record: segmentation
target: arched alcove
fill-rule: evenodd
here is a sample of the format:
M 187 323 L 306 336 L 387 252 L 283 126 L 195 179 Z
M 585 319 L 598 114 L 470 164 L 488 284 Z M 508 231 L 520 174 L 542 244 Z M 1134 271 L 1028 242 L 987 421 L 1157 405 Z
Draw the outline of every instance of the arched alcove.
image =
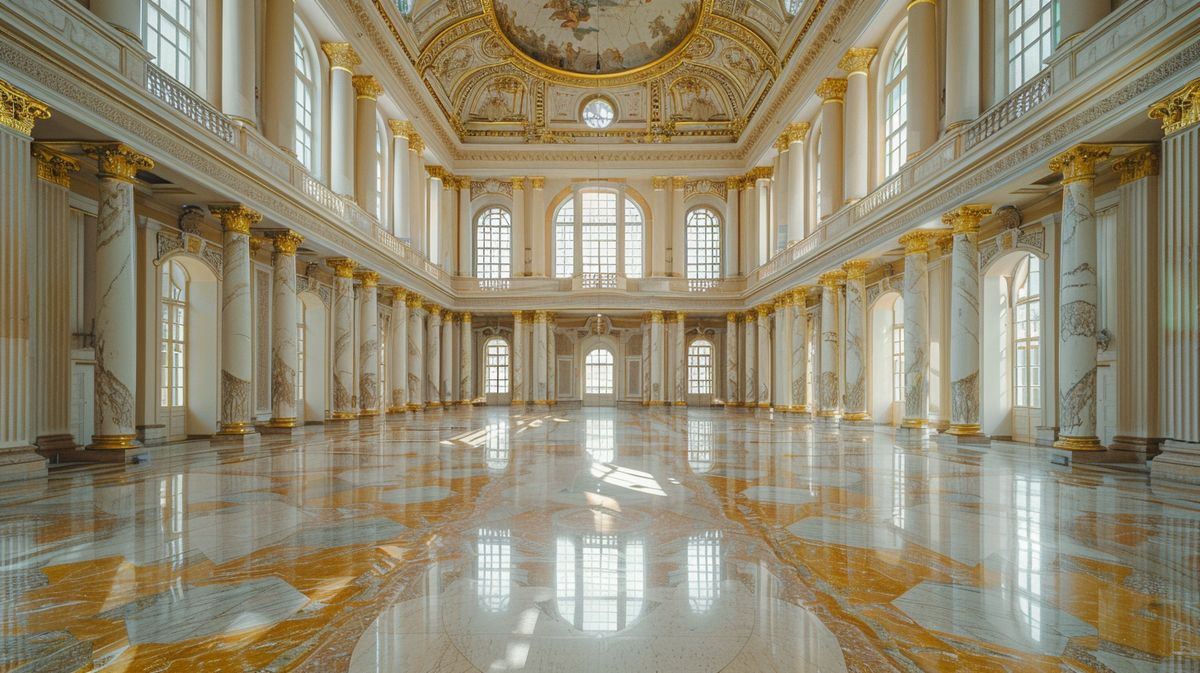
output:
M 212 366 L 219 361 L 219 342 L 220 288 L 217 272 L 202 258 L 178 251 L 159 260 L 159 283 L 157 319 L 167 320 L 163 290 L 164 274 L 171 274 L 173 269 L 180 275 L 173 280 L 185 284 L 183 328 L 182 339 L 175 342 L 182 344 L 183 386 L 182 404 L 165 404 L 162 398 L 163 378 L 167 370 L 166 363 L 171 346 L 164 347 L 164 329 L 159 329 L 158 370 L 160 421 L 165 427 L 168 439 L 177 440 L 192 436 L 208 436 L 216 431 L 218 423 L 219 372 Z
M 328 385 L 327 381 L 328 363 L 328 335 L 329 321 L 326 305 L 316 293 L 308 291 L 298 293 L 297 298 L 303 307 L 300 318 L 303 326 L 303 363 L 300 371 L 301 379 L 300 383 L 302 395 L 301 421 L 307 423 L 323 423 L 328 409 L 327 397 Z
M 880 295 L 872 305 L 869 314 L 870 371 L 869 400 L 869 412 L 875 421 L 882 424 L 899 425 L 903 416 L 903 399 L 899 392 L 903 389 L 902 366 L 898 386 L 896 381 L 897 371 L 895 358 L 899 352 L 902 362 L 903 344 L 903 300 L 899 292 L 889 291 Z
M 1039 338 L 1045 333 L 1040 301 L 1034 307 L 1037 313 L 1031 328 L 1030 316 L 1020 317 L 1019 311 L 1030 312 L 1029 283 L 1036 283 L 1034 298 L 1044 295 L 1044 272 L 1030 277 L 1030 260 L 1037 260 L 1036 267 L 1041 267 L 1042 253 L 1017 248 L 993 259 L 983 271 L 981 294 L 980 414 L 983 433 L 996 438 L 1009 438 L 1019 441 L 1034 442 L 1037 426 L 1041 424 L 1041 406 L 1047 403 L 1044 396 L 1049 389 L 1046 385 L 1049 363 L 1042 361 Z M 1030 381 L 1035 383 L 1035 392 L 1030 389 Z

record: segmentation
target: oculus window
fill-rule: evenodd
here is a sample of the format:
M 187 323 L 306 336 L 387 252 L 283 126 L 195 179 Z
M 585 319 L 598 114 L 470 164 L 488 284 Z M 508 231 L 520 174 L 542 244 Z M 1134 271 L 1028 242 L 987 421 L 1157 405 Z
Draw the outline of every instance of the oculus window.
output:
M 589 128 L 600 129 L 606 128 L 613 123 L 615 116 L 615 112 L 613 107 L 607 100 L 596 98 L 587 103 L 583 110 L 583 121 Z

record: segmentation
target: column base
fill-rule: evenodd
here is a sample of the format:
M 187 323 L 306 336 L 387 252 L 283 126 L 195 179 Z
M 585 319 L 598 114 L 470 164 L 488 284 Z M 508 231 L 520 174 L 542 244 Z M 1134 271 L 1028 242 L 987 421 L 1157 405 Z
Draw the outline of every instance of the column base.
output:
M 45 478 L 48 474 L 48 461 L 36 452 L 33 446 L 26 447 L 16 447 L 0 449 L 0 482 Z
M 441 402 L 439 401 L 431 401 L 433 402 L 429 402 L 427 406 L 430 408 L 439 408 L 443 406 Z
M 408 403 L 405 407 L 407 411 L 412 412 L 417 412 L 423 410 L 423 404 L 419 403 Z
M 91 444 L 87 446 L 87 450 L 122 450 L 137 449 L 139 450 L 143 448 L 137 440 L 137 434 L 118 434 L 116 435 L 94 435 Z
M 1066 450 L 1074 452 L 1096 452 L 1105 450 L 1098 437 L 1090 436 L 1079 437 L 1064 435 L 1060 435 L 1058 439 L 1053 443 L 1052 447 L 1056 449 Z
M 844 422 L 858 424 L 873 424 L 869 414 L 865 412 L 852 412 L 848 413 L 844 413 L 840 419 Z
M 210 438 L 210 446 L 239 446 L 256 445 L 260 442 L 261 436 L 254 427 L 247 424 L 227 424 L 223 429 Z
M 77 446 L 71 434 L 55 434 L 40 436 L 35 440 L 35 445 L 39 451 L 47 450 L 52 451 L 77 448 Z
M 765 402 L 758 402 L 755 406 L 759 409 L 769 409 L 771 405 L 769 403 Z
M 167 429 L 165 425 L 158 424 L 156 425 L 142 425 L 136 426 L 137 434 L 137 439 L 143 447 L 158 446 L 165 445 L 168 441 Z
M 272 425 L 274 419 L 258 427 L 259 433 L 263 435 L 284 436 L 290 436 L 301 433 L 301 428 L 298 424 L 288 425 Z
M 213 437 L 233 437 L 257 434 L 254 424 L 246 422 L 235 422 L 233 423 L 222 423 L 221 428 Z
M 1165 440 L 1161 446 L 1162 452 L 1150 462 L 1150 471 L 1152 480 L 1176 481 L 1200 485 L 1200 443 L 1192 443 L 1173 440 Z
M 681 401 L 677 401 L 672 404 L 672 406 L 679 407 L 686 407 L 688 403 Z
M 1113 437 L 1113 442 L 1110 446 L 1110 450 L 1131 453 L 1135 462 L 1144 463 L 1149 461 L 1161 453 L 1161 446 L 1164 442 L 1165 438 L 1150 438 L 1118 435 Z
M 355 420 L 359 417 L 356 412 L 338 411 L 333 411 L 329 420 L 337 422 L 343 422 Z
M 817 410 L 815 413 L 816 418 L 823 419 L 828 419 L 837 420 L 841 418 L 841 414 L 836 410 Z
M 408 406 L 403 404 L 399 405 L 395 405 L 388 407 L 387 412 L 388 415 L 397 414 L 402 414 L 408 411 Z
M 981 434 L 981 425 L 976 423 L 968 424 L 951 423 L 949 428 L 945 433 L 954 436 L 975 436 Z
M 527 402 L 523 400 L 511 400 L 510 403 L 511 406 L 524 406 Z
M 295 417 L 282 417 L 276 418 L 274 417 L 257 428 L 261 431 L 263 428 L 278 429 L 289 429 L 297 427 L 299 424 Z
M 992 439 L 980 432 L 972 434 L 967 434 L 955 433 L 953 427 L 949 430 L 938 434 L 934 436 L 935 442 L 940 445 L 953 446 L 990 446 Z
M 647 402 L 647 406 L 654 407 L 660 407 L 666 405 L 665 401 L 659 400 L 652 400 Z
M 929 424 L 928 419 L 922 418 L 906 418 L 902 420 L 900 428 L 905 429 L 924 430 L 928 430 Z
M 366 409 L 364 410 L 360 410 L 358 416 L 361 418 L 368 418 L 377 416 L 381 413 L 379 409 Z

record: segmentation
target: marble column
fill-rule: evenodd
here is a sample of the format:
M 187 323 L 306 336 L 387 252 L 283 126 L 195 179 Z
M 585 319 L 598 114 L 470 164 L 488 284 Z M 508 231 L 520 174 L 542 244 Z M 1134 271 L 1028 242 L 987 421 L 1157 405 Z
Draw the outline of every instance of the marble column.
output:
M 684 195 L 687 178 L 683 176 L 673 176 L 670 181 L 670 222 L 672 257 L 671 275 L 678 278 L 683 278 L 686 274 L 686 267 L 685 214 Z
M 141 33 L 145 23 L 145 0 L 91 0 L 90 8 L 93 13 L 138 43 L 142 43 Z
M 769 260 L 771 253 L 770 249 L 771 231 L 772 227 L 770 198 L 771 184 L 773 176 L 773 168 L 768 166 L 754 169 L 755 182 L 757 201 L 755 212 L 757 217 L 755 228 L 756 234 L 756 244 L 754 249 L 756 256 L 756 265 L 763 265 Z
M 928 349 L 929 340 L 928 327 L 929 316 L 928 301 L 928 251 L 945 232 L 937 230 L 914 230 L 900 237 L 899 242 L 905 249 L 905 255 L 902 296 L 904 304 L 904 380 L 905 412 L 901 428 L 922 429 L 927 427 L 929 414 L 928 375 L 930 360 Z
M 651 311 L 650 316 L 650 387 L 651 391 L 650 404 L 654 406 L 662 406 L 664 402 L 664 396 L 665 390 L 663 378 L 664 372 L 664 320 L 662 311 Z
M 288 229 L 271 233 L 274 249 L 273 262 L 271 389 L 272 416 L 266 427 L 278 429 L 292 428 L 298 426 L 297 373 L 299 360 L 298 342 L 296 253 L 304 238 Z
M 441 343 L 442 311 L 441 307 L 429 303 L 426 307 L 429 317 L 427 327 L 427 338 L 426 342 L 427 354 L 426 381 L 426 396 L 429 407 L 442 407 L 440 374 L 441 364 Z
M 32 277 L 30 327 L 31 347 L 31 371 L 37 374 L 31 378 L 33 387 L 32 408 L 33 436 L 38 447 L 44 450 L 75 448 L 70 419 L 71 364 L 71 290 L 69 278 L 70 248 L 62 242 L 69 240 L 71 175 L 81 167 L 78 161 L 41 144 L 34 144 L 33 149 L 37 179 L 33 185 L 33 207 L 35 215 L 29 231 L 30 250 L 28 259 Z M 6 172 L 10 180 L 21 179 L 21 171 Z M 20 184 L 8 187 L 20 189 Z
M 534 311 L 533 364 L 533 384 L 532 401 L 536 404 L 548 404 L 547 383 L 548 366 L 547 361 L 548 352 L 547 339 L 547 315 L 545 311 Z
M 1200 190 L 1200 79 L 1195 79 L 1152 106 L 1150 116 L 1161 121 L 1164 134 L 1162 148 L 1157 252 L 1159 307 L 1158 361 L 1159 365 L 1159 431 L 1164 439 L 1162 453 L 1151 462 L 1151 477 L 1200 483 L 1200 414 L 1195 413 L 1200 406 L 1200 318 L 1196 310 L 1200 299 L 1200 236 L 1200 208 L 1197 201 Z
M 334 331 L 333 356 L 333 408 L 331 419 L 337 421 L 345 421 L 357 418 L 357 410 L 354 404 L 354 376 L 353 347 L 354 297 L 353 278 L 356 262 L 345 258 L 326 259 L 326 263 L 334 272 L 334 292 L 333 311 Z
M 348 42 L 327 42 L 320 45 L 330 62 L 329 112 L 330 150 L 329 164 L 330 168 L 329 185 L 334 193 L 345 196 L 354 196 L 355 102 L 352 79 L 354 67 L 362 61 Z M 249 5 L 254 3 L 238 3 Z
M 359 271 L 356 275 L 360 282 L 361 299 L 359 322 L 359 393 L 358 397 L 360 417 L 372 417 L 380 413 L 382 403 L 380 394 L 379 365 L 378 282 L 381 274 L 373 271 Z
M 375 209 L 378 198 L 377 107 L 377 99 L 384 89 L 374 76 L 366 75 L 358 75 L 351 78 L 355 94 L 355 114 L 354 135 L 355 139 L 354 156 L 354 193 L 356 201 L 361 209 L 382 219 L 382 214 Z
M 650 375 L 649 362 L 650 340 L 650 327 L 645 314 L 641 320 L 640 331 L 642 339 L 641 346 L 641 402 L 642 406 L 648 406 L 650 398 Z
M 953 236 L 951 295 L 950 383 L 951 421 L 948 433 L 957 436 L 975 436 L 980 434 L 980 292 L 978 236 L 980 221 L 992 212 L 990 205 L 966 205 L 945 214 L 941 221 L 951 227 Z
M 675 406 L 687 406 L 687 369 L 685 312 L 676 312 L 674 316 L 675 322 L 673 351 L 675 356 L 674 360 L 675 364 L 674 388 L 675 392 L 673 400 Z
M 906 85 L 908 89 L 907 145 L 910 157 L 925 150 L 937 141 L 940 110 L 940 91 L 937 53 L 939 42 L 936 0 L 911 0 L 907 7 L 907 73 Z M 957 2 L 965 0 L 951 0 Z
M 745 350 L 744 363 L 744 387 L 743 402 L 746 407 L 752 408 L 757 407 L 758 401 L 758 341 L 756 323 L 756 312 L 752 310 L 746 313 L 743 318 L 744 324 L 744 346 Z
M 789 149 L 790 145 L 786 131 L 776 139 L 775 146 L 777 153 L 775 158 L 771 192 L 772 200 L 771 205 L 773 222 L 771 232 L 773 239 L 769 256 L 773 256 L 786 247 L 791 238 L 789 234 L 791 230 L 788 220 L 789 210 L 787 200 L 787 192 L 790 185 L 790 156 Z
M 840 415 L 839 406 L 840 377 L 839 372 L 840 359 L 839 306 L 839 295 L 846 279 L 846 272 L 839 270 L 823 273 L 818 280 L 822 287 L 821 298 L 821 315 L 820 360 L 821 370 L 817 391 L 817 417 L 837 419 Z
M 725 345 L 725 407 L 737 407 L 740 396 L 738 386 L 738 369 L 739 365 L 738 348 L 738 329 L 739 315 L 733 311 L 726 314 Z
M 858 422 L 871 420 L 867 408 L 867 321 L 866 274 L 871 265 L 870 259 L 853 259 L 841 265 L 846 274 L 845 290 L 846 294 L 844 339 L 843 410 L 842 420 Z
M 980 17 L 980 0 L 954 0 L 946 4 L 946 42 L 945 123 L 948 130 L 975 120 L 980 114 L 981 42 L 980 37 L 983 26 Z
M 772 338 L 770 324 L 772 309 L 772 304 L 760 304 L 754 308 L 757 315 L 756 335 L 757 341 L 756 352 L 758 364 L 757 369 L 757 396 L 756 400 L 758 408 L 769 408 L 771 404 L 771 396 Z
M 1096 164 L 1108 157 L 1111 147 L 1099 145 L 1080 144 L 1055 157 L 1050 164 L 1050 169 L 1063 174 L 1062 184 L 1063 200 L 1060 236 L 1059 322 L 1058 347 L 1059 436 L 1054 448 L 1082 451 L 1103 449 L 1097 436 L 1096 397 L 1098 287 L 1096 273 L 1098 258 L 1093 186 Z
M 388 119 L 388 127 L 392 134 L 391 219 L 392 232 L 397 237 L 406 240 L 411 238 L 410 207 L 411 202 L 409 168 L 408 134 L 412 132 L 411 124 L 407 120 Z
M 389 379 L 391 386 L 387 411 L 390 414 L 403 412 L 407 409 L 408 395 L 408 352 L 409 322 L 407 301 L 408 293 L 403 288 L 395 287 L 391 289 L 392 327 L 389 331 L 388 348 Z
M 221 342 L 220 429 L 217 435 L 236 436 L 252 434 L 253 395 L 251 385 L 253 373 L 253 304 L 251 296 L 252 265 L 250 247 L 250 228 L 262 220 L 262 214 L 241 205 L 210 207 L 210 212 L 220 218 L 224 230 L 222 278 Z
M 512 376 L 512 390 L 510 405 L 521 405 L 526 403 L 525 392 L 526 371 L 525 316 L 523 311 L 513 311 Z
M 407 408 L 411 411 L 418 411 L 424 409 L 425 403 L 425 348 L 425 315 L 423 298 L 416 293 L 408 292 L 406 301 L 409 316 L 408 331 L 408 375 Z
M 36 122 L 50 117 L 49 107 L 0 79 L 0 375 L 0 481 L 46 476 L 46 460 L 32 449 L 32 439 L 37 429 L 31 426 L 31 379 L 46 375 L 30 368 L 30 339 L 37 336 L 37 323 L 30 330 L 31 310 L 30 265 L 30 247 L 31 232 L 35 242 L 39 234 L 30 231 L 34 214 L 31 148 L 33 128 Z M 115 280 L 122 281 L 112 290 L 127 302 L 132 323 L 134 303 L 132 189 L 120 190 L 124 196 L 114 195 L 102 161 L 101 208 L 101 232 L 107 227 L 122 237 L 117 246 L 128 244 L 121 263 L 128 271 Z M 129 340 L 118 344 L 129 350 L 128 377 L 118 381 L 122 395 L 119 401 L 104 400 L 106 407 L 128 417 L 128 437 L 121 436 L 122 446 L 132 445 L 134 401 L 131 391 L 135 383 L 134 328 L 130 323 L 125 334 Z M 100 432 L 100 364 L 97 358 L 97 431 Z M 125 425 L 109 424 L 112 429 L 124 434 Z M 123 269 L 110 269 L 102 269 L 114 275 Z M 128 208 L 127 218 L 118 210 Z M 33 306 L 34 314 L 45 308 Z M 97 332 L 97 354 L 101 335 Z M 105 246 L 101 242 L 101 257 Z
M 724 228 L 722 235 L 722 242 L 724 251 L 723 268 L 723 276 L 728 277 L 734 277 L 739 275 L 740 235 L 738 228 L 739 220 L 739 195 L 742 179 L 737 176 L 726 177 L 726 202 Z
M 870 98 L 868 79 L 869 67 L 877 52 L 876 48 L 850 48 L 839 62 L 838 67 L 847 73 L 844 112 L 844 127 L 852 130 L 844 136 L 844 177 L 844 198 L 847 203 L 852 203 L 866 196 L 869 191 L 870 146 L 869 142 Z
M 792 323 L 791 364 L 792 409 L 798 413 L 809 413 L 808 386 L 807 376 L 810 332 L 807 316 L 807 296 L 812 286 L 803 285 L 794 290 L 790 306 L 790 315 Z
M 557 358 L 556 327 L 554 313 L 547 313 L 547 331 L 548 335 L 547 344 L 548 353 L 547 358 L 547 394 L 550 406 L 557 404 L 556 374 Z
M 511 270 L 512 277 L 525 277 L 525 234 L 527 223 L 525 204 L 525 176 L 513 176 L 511 179 L 512 189 L 511 236 Z
M 818 200 L 818 220 L 823 219 L 837 210 L 844 204 L 843 149 L 844 100 L 848 84 L 847 79 L 825 78 L 818 87 L 816 93 L 822 99 L 821 116 L 820 154 L 819 158 L 821 174 L 820 193 L 816 195 Z
M 262 106 L 263 134 L 271 142 L 289 154 L 295 156 L 296 102 L 295 25 L 295 0 L 265 0 L 264 7 Z
M 529 243 L 531 262 L 530 275 L 537 277 L 546 277 L 553 274 L 553 262 L 548 245 L 550 239 L 547 231 L 545 197 L 545 176 L 531 176 L 530 181 L 531 190 L 529 196 L 530 204 L 529 211 L 532 215 L 529 219 L 530 226 Z
M 257 95 L 258 91 L 257 70 L 257 57 L 259 53 L 257 2 L 225 2 L 221 4 L 220 35 L 221 67 L 220 76 L 222 112 L 228 116 L 257 128 Z M 294 73 L 289 73 L 289 77 L 294 79 Z
M 758 224 L 756 182 L 752 171 L 741 177 L 742 192 L 740 202 L 740 250 L 739 265 L 743 275 L 749 275 L 757 266 L 757 230 Z
M 773 382 L 772 391 L 774 408 L 780 412 L 792 412 L 791 389 L 791 356 L 792 324 L 790 316 L 790 304 L 793 296 L 788 292 L 777 297 L 774 303 L 773 321 L 774 325 L 773 356 Z
M 461 315 L 460 355 L 459 380 L 460 402 L 466 405 L 471 404 L 475 397 L 474 373 L 473 366 L 474 346 L 472 316 L 471 312 L 465 312 Z
M 442 322 L 440 386 L 441 400 L 444 406 L 448 407 L 453 405 L 457 399 L 457 393 L 455 389 L 458 377 L 454 365 L 454 356 L 456 352 L 456 345 L 454 339 L 455 325 L 457 321 L 455 314 L 446 311 Z
M 789 148 L 788 155 L 788 179 L 784 199 L 787 205 L 788 219 L 788 244 L 802 240 L 810 228 L 806 224 L 806 174 L 805 167 L 807 150 L 805 146 L 805 142 L 810 126 L 808 122 L 788 123 L 785 133 Z

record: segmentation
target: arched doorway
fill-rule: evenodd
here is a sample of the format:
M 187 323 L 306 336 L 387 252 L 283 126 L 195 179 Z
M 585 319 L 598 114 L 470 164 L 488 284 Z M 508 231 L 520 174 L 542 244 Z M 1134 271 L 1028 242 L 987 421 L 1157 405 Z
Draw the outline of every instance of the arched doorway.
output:
M 219 292 L 217 274 L 200 259 L 186 255 L 177 255 L 162 261 L 159 266 L 158 311 L 159 324 L 158 377 L 159 422 L 164 426 L 168 440 L 174 441 L 193 436 L 210 436 L 217 428 L 217 404 L 218 376 L 211 365 L 218 360 L 217 346 L 219 342 L 217 322 L 205 317 L 219 314 Z
M 898 292 L 889 292 L 880 296 L 873 305 L 870 314 L 870 413 L 878 423 L 899 425 L 903 416 L 904 372 L 903 360 L 904 348 L 903 313 L 903 300 Z
M 298 342 L 297 397 L 301 413 L 299 421 L 306 423 L 323 423 L 327 409 L 327 332 L 329 328 L 326 305 L 315 292 L 303 291 L 296 296 L 302 310 L 298 310 Z
M 499 336 L 493 336 L 486 340 L 483 347 L 483 388 L 489 406 L 510 405 L 511 395 L 510 379 L 511 375 L 511 362 L 509 344 L 505 339 Z
M 981 366 L 981 431 L 990 436 L 1024 442 L 1034 442 L 1038 426 L 1042 425 L 1043 396 L 1046 367 L 1042 357 L 1042 318 L 1043 261 L 1036 253 L 1014 250 L 993 262 L 984 273 L 981 307 L 982 311 Z
M 585 356 L 583 369 L 583 406 L 615 406 L 616 394 L 615 367 L 615 357 L 613 351 L 607 347 L 599 346 L 589 351 Z
M 715 364 L 714 359 L 715 349 L 711 341 L 704 338 L 696 338 L 687 347 L 687 401 L 690 406 L 706 406 L 711 405 L 713 396 Z

